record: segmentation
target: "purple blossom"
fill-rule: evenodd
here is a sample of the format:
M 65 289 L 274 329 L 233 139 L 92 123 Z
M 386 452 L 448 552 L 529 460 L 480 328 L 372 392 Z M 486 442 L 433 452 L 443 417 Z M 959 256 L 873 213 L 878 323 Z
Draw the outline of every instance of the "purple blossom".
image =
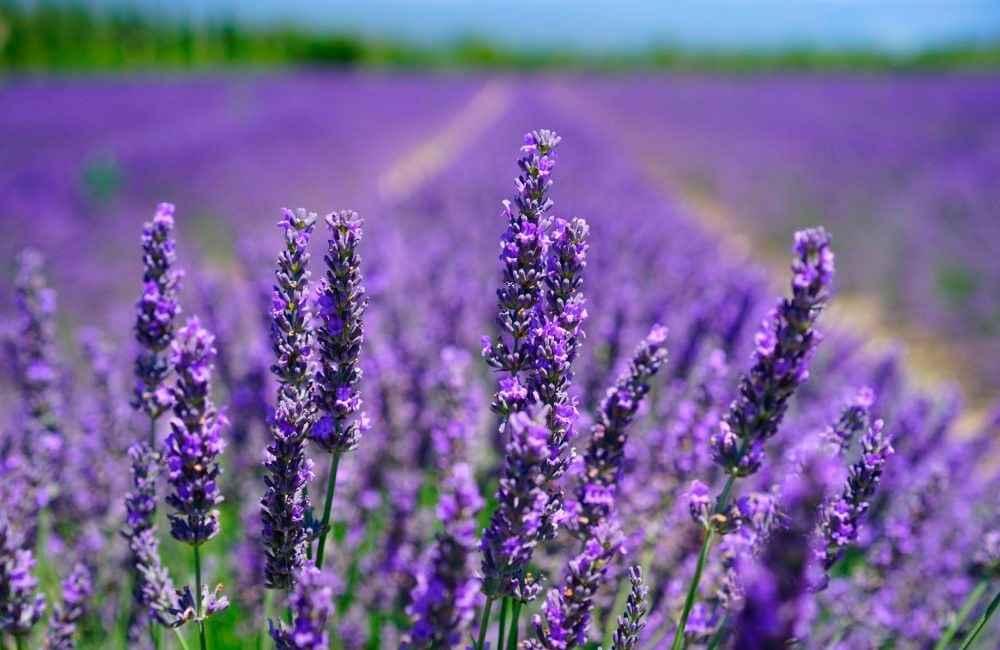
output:
M 33 572 L 37 564 L 30 549 L 24 548 L 24 541 L 22 535 L 8 519 L 6 515 L 0 513 L 0 630 L 19 638 L 26 637 L 43 614 L 45 606 L 44 595 L 35 593 L 38 584 Z
M 311 316 L 308 307 L 309 255 L 306 249 L 317 216 L 302 210 L 295 212 L 285 209 L 278 225 L 284 229 L 285 248 L 278 258 L 272 313 L 271 339 L 276 361 L 271 370 L 279 381 L 277 405 L 269 419 L 272 438 L 266 450 L 265 466 L 267 490 L 261 502 L 262 535 L 267 552 L 265 575 L 267 588 L 289 590 L 293 587 L 296 573 L 304 562 L 308 535 L 306 517 L 311 505 L 303 489 L 312 478 L 312 461 L 306 457 L 304 446 L 312 425 L 314 413 L 311 354 L 312 334 Z
M 545 535 L 552 533 L 543 527 L 550 502 L 541 468 L 549 456 L 548 442 L 549 430 L 542 420 L 544 412 L 536 412 L 533 417 L 526 412 L 520 412 L 510 416 L 510 439 L 506 448 L 504 469 L 496 496 L 498 504 L 483 535 L 480 546 L 483 556 L 482 564 L 483 592 L 489 598 L 511 596 L 524 601 L 532 600 L 540 589 L 525 573 L 535 546 L 546 539 Z
M 213 336 L 201 326 L 197 318 L 191 317 L 178 333 L 172 345 L 171 362 L 177 376 L 171 433 L 166 440 L 166 458 L 169 481 L 174 490 L 166 499 L 175 511 L 170 514 L 172 536 L 179 541 L 198 547 L 217 535 L 219 513 L 216 508 L 223 500 L 218 483 L 220 472 L 218 457 L 226 446 L 220 431 L 228 424 L 224 414 L 216 409 L 210 398 L 210 379 L 215 353 Z
M 333 611 L 334 590 L 328 577 L 310 564 L 305 564 L 295 572 L 293 577 L 294 587 L 289 597 L 289 606 L 293 615 L 292 625 L 279 621 L 276 625 L 273 620 L 269 620 L 270 633 L 277 650 L 326 650 L 329 646 L 329 638 L 327 630 L 327 622 Z
M 637 348 L 627 370 L 619 377 L 614 387 L 609 389 L 600 409 L 584 459 L 582 474 L 577 490 L 578 510 L 577 517 L 579 529 L 585 532 L 609 518 L 620 481 L 628 437 L 628 430 L 643 400 L 650 389 L 650 382 L 667 359 L 666 343 L 667 329 L 656 324 Z
M 142 236 L 143 262 L 143 283 L 141 296 L 136 306 L 135 335 L 142 349 L 135 360 L 135 373 L 136 385 L 133 405 L 154 420 L 171 408 L 173 396 L 166 383 L 170 368 L 166 353 L 173 339 L 175 319 L 181 312 L 177 294 L 184 274 L 176 268 L 176 251 L 173 237 L 174 221 L 174 205 L 162 202 L 157 208 L 152 221 L 145 223 Z
M 711 439 L 713 459 L 728 473 L 737 476 L 747 476 L 757 472 L 763 459 L 763 442 L 775 435 L 786 411 L 789 399 L 797 387 L 807 379 L 809 362 L 821 337 L 814 327 L 817 318 L 825 307 L 834 271 L 829 235 L 821 228 L 796 232 L 793 263 L 792 298 L 782 300 L 764 323 L 764 328 L 757 336 L 753 367 L 741 380 L 739 396 L 733 403 L 725 420 Z
M 78 563 L 73 568 L 70 574 L 62 583 L 62 601 L 56 604 L 51 618 L 49 622 L 49 629 L 43 647 L 49 650 L 73 650 L 76 646 L 73 637 L 76 632 L 78 623 L 85 612 L 86 605 L 92 594 L 93 588 L 90 570 L 83 563 Z
M 360 412 L 362 402 L 356 388 L 363 375 L 358 360 L 364 337 L 363 316 L 369 302 L 363 286 L 357 247 L 361 240 L 363 222 L 354 211 L 346 210 L 326 215 L 329 234 L 328 250 L 324 259 L 328 270 L 319 285 L 316 311 L 319 321 L 316 331 L 320 360 L 314 383 L 318 411 L 322 414 L 311 434 L 311 439 L 325 451 L 332 453 L 342 453 L 356 449 L 361 433 L 367 428 L 367 416 Z
M 542 606 L 542 615 L 532 618 L 537 638 L 526 642 L 525 646 L 531 650 L 566 650 L 585 644 L 595 597 L 602 582 L 606 567 L 622 549 L 623 537 L 616 525 L 600 524 L 593 529 L 592 536 L 585 541 L 583 550 L 568 561 L 562 585 L 549 590 L 546 601 Z
M 617 618 L 617 626 L 612 638 L 612 644 L 609 650 L 633 650 L 637 644 L 641 633 L 645 625 L 645 619 L 649 606 L 647 600 L 649 588 L 643 584 L 643 573 L 641 567 L 637 565 L 630 567 L 627 576 L 631 586 L 623 614 Z

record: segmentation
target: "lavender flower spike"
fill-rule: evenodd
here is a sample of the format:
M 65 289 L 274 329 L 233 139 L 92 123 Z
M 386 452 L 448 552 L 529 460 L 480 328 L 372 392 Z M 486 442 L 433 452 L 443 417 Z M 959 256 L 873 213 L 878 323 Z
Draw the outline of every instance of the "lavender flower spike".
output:
M 631 587 L 623 615 L 617 618 L 617 627 L 612 638 L 611 650 L 633 650 L 636 646 L 640 634 L 645 625 L 645 617 L 648 611 L 648 605 L 646 601 L 649 588 L 643 584 L 643 576 L 641 568 L 637 565 L 629 568 L 628 577 Z
M 310 435 L 312 441 L 329 453 L 342 453 L 356 449 L 361 434 L 367 426 L 367 418 L 363 412 L 358 416 L 362 403 L 357 388 L 363 374 L 357 360 L 364 338 L 363 316 L 369 301 L 363 286 L 357 247 L 362 238 L 363 221 L 354 211 L 346 210 L 326 215 L 326 221 L 330 235 L 328 252 L 324 258 L 327 266 L 326 277 L 320 281 L 317 314 L 319 320 L 316 335 L 320 356 L 320 367 L 315 378 L 315 396 L 320 416 Z
M 166 382 L 170 367 L 166 353 L 173 338 L 175 318 L 182 312 L 177 298 L 183 273 L 175 268 L 176 259 L 175 242 L 173 237 L 174 219 L 174 205 L 162 202 L 157 208 L 152 221 L 145 224 L 142 236 L 143 260 L 143 291 L 136 307 L 135 336 L 142 349 L 135 362 L 136 385 L 133 406 L 146 414 L 151 420 L 155 420 L 172 406 L 173 396 Z
M 502 238 L 500 258 L 503 270 L 503 285 L 497 290 L 498 302 L 497 323 L 502 333 L 493 341 L 484 336 L 483 355 L 490 366 L 510 374 L 495 395 L 492 409 L 504 417 L 525 407 L 526 390 L 518 375 L 534 366 L 533 347 L 528 345 L 532 328 L 539 324 L 538 312 L 547 273 L 546 255 L 548 244 L 546 233 L 550 219 L 546 214 L 554 204 L 547 194 L 552 184 L 551 173 L 555 163 L 554 150 L 561 140 L 555 133 L 544 130 L 525 134 L 522 156 L 518 162 L 521 174 L 516 181 L 518 192 L 514 202 L 504 201 L 503 215 L 509 224 Z
M 74 650 L 76 645 L 73 639 L 79 619 L 84 615 L 85 605 L 93 590 L 90 572 L 84 565 L 77 563 L 66 580 L 62 584 L 63 601 L 55 606 L 55 610 L 50 620 L 48 633 L 43 646 L 47 650 Z
M 137 574 L 135 589 L 135 600 L 143 605 L 153 619 L 164 626 L 170 625 L 171 620 L 170 613 L 178 607 L 176 591 L 168 573 L 161 561 L 153 516 L 156 504 L 156 481 L 159 470 L 158 457 L 145 442 L 135 441 L 128 452 L 132 462 L 131 470 L 133 490 L 125 496 L 126 524 L 122 534 L 127 540 Z
M 498 504 L 481 539 L 483 592 L 490 599 L 511 596 L 523 602 L 532 601 L 541 589 L 525 573 L 535 546 L 543 540 L 543 519 L 548 507 L 549 499 L 541 469 L 548 457 L 548 430 L 543 421 L 544 409 L 532 416 L 525 412 L 515 413 L 509 420 L 511 433 L 505 456 L 505 464 L 496 497 Z
M 830 248 L 830 237 L 823 228 L 796 232 L 794 251 L 796 255 L 793 261 L 792 298 L 781 300 L 756 337 L 755 363 L 741 381 L 739 396 L 734 401 L 726 418 L 710 441 L 713 458 L 731 476 L 747 476 L 757 472 L 763 459 L 763 443 L 776 433 L 786 411 L 788 402 L 795 389 L 808 378 L 808 364 L 822 336 L 814 329 L 817 318 L 825 308 L 834 271 L 834 255 Z
M 169 472 L 169 481 L 175 490 L 166 499 L 175 511 L 170 514 L 171 534 L 177 540 L 196 547 L 215 537 L 219 530 L 217 506 L 224 500 L 217 485 L 220 472 L 218 457 L 226 445 L 220 432 L 228 424 L 224 414 L 216 409 L 210 398 L 210 379 L 215 351 L 213 345 L 214 337 L 201 326 L 197 318 L 190 318 L 172 343 L 171 362 L 177 373 L 174 410 L 175 417 L 171 422 L 172 431 L 167 440 L 166 460 Z
M 819 530 L 826 546 L 819 553 L 825 569 L 829 569 L 843 554 L 845 548 L 858 540 L 861 522 L 869 506 L 869 501 L 879 484 L 885 462 L 894 454 L 890 436 L 883 432 L 884 425 L 881 419 L 874 421 L 861 441 L 861 457 L 850 468 L 842 493 L 835 498 L 825 502 L 819 512 Z
M 293 623 L 289 625 L 283 622 L 275 623 L 269 620 L 270 632 L 277 650 L 326 650 L 329 646 L 329 639 L 327 629 L 327 620 L 333 612 L 334 591 L 326 575 L 311 565 L 306 565 L 297 571 L 294 580 L 295 586 L 289 600 L 289 605 L 294 617 Z
M 267 489 L 261 503 L 262 535 L 266 549 L 265 583 L 268 588 L 290 590 L 294 586 L 295 574 L 304 562 L 307 539 L 306 516 L 310 504 L 303 490 L 312 476 L 312 462 L 306 457 L 304 447 L 313 419 L 314 404 L 311 379 L 312 336 L 310 311 L 308 307 L 309 255 L 306 250 L 317 215 L 303 211 L 284 210 L 279 226 L 284 229 L 285 248 L 279 256 L 273 297 L 271 337 L 276 360 L 272 370 L 279 382 L 277 407 L 270 418 L 272 439 L 267 448 L 265 462 Z
M 426 567 L 418 576 L 412 595 L 412 603 L 407 610 L 413 620 L 412 628 L 404 639 L 402 647 L 411 650 L 422 648 L 451 648 L 457 645 L 474 617 L 478 588 L 468 565 L 468 558 L 475 545 L 475 518 L 483 503 L 474 479 L 472 469 L 467 463 L 461 462 L 454 466 L 444 484 L 444 490 L 437 507 L 437 515 L 443 526 L 443 531 L 437 535 Z
M 16 530 L 5 514 L 0 513 L 0 630 L 17 638 L 21 638 L 30 634 L 31 630 L 41 617 L 45 608 L 45 597 L 41 594 L 35 594 L 37 579 L 31 574 L 36 564 L 31 550 L 24 548 L 24 542 L 20 531 Z
M 656 324 L 637 348 L 628 368 L 618 379 L 615 386 L 608 391 L 593 429 L 593 435 L 584 457 L 584 473 L 577 490 L 579 506 L 577 525 L 584 534 L 595 526 L 607 520 L 613 507 L 628 438 L 628 428 L 650 387 L 650 382 L 667 359 L 667 351 L 664 345 L 667 335 L 667 328 Z
M 601 524 L 594 529 L 593 536 L 586 541 L 583 550 L 569 561 L 562 586 L 550 590 L 542 607 L 542 616 L 534 616 L 533 621 L 537 638 L 526 642 L 524 646 L 530 650 L 568 650 L 586 643 L 586 634 L 589 628 L 595 596 L 603 578 L 605 568 L 621 549 L 623 537 L 616 525 Z

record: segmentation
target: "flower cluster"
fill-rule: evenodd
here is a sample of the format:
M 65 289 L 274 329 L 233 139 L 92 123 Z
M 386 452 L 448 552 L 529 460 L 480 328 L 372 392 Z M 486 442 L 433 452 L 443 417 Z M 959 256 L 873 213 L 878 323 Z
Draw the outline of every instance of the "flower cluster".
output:
M 172 537 L 196 547 L 215 537 L 219 529 L 217 506 L 223 501 L 218 482 L 220 471 L 218 457 L 226 445 L 221 433 L 227 422 L 224 414 L 215 408 L 210 397 L 212 362 L 215 352 L 213 345 L 214 337 L 201 326 L 197 318 L 190 318 L 178 333 L 171 350 L 171 361 L 177 376 L 175 391 L 174 418 L 171 422 L 171 433 L 166 442 L 166 458 L 169 482 L 175 490 L 166 499 L 175 511 L 170 515 Z
M 294 618 L 290 625 L 282 622 L 269 621 L 271 635 L 277 650 L 327 650 L 329 643 L 327 620 L 333 612 L 334 591 L 327 576 L 310 564 L 304 564 L 294 575 L 294 587 L 289 598 L 289 607 Z
M 622 549 L 623 538 L 621 532 L 616 525 L 601 524 L 593 529 L 593 536 L 587 539 L 581 552 L 569 560 L 562 585 L 549 591 L 545 602 L 542 606 L 542 615 L 532 618 L 537 637 L 524 644 L 531 650 L 566 650 L 585 644 L 595 597 L 603 579 L 606 567 Z
M 23 637 L 29 634 L 44 612 L 45 606 L 44 595 L 35 593 L 38 583 L 33 571 L 37 565 L 31 550 L 24 547 L 23 537 L 4 514 L 0 514 L 0 630 L 17 638 Z
M 279 382 L 277 407 L 269 418 L 272 438 L 266 450 L 265 469 L 266 492 L 261 502 L 262 534 L 267 551 L 265 574 L 267 587 L 289 591 L 294 584 L 294 574 L 303 565 L 308 534 L 306 520 L 309 502 L 304 490 L 312 475 L 312 464 L 305 454 L 305 443 L 313 422 L 314 406 L 311 383 L 313 338 L 310 312 L 308 307 L 309 279 L 307 245 L 315 225 L 316 215 L 302 210 L 295 212 L 284 210 L 279 225 L 285 232 L 285 248 L 279 256 L 271 312 L 271 339 L 276 361 L 271 369 Z
M 885 463 L 895 453 L 891 443 L 891 437 L 884 432 L 883 420 L 874 420 L 861 442 L 861 457 L 850 467 L 842 492 L 836 497 L 825 502 L 819 511 L 819 532 L 826 545 L 820 552 L 820 558 L 825 568 L 829 569 L 843 554 L 844 548 L 857 541 L 862 520 L 869 507 L 869 502 L 879 484 Z
M 178 294 L 183 273 L 175 268 L 176 260 L 175 242 L 173 237 L 174 219 L 174 205 L 162 202 L 157 208 L 152 221 L 145 224 L 142 236 L 143 262 L 143 285 L 141 297 L 136 305 L 135 336 L 142 349 L 135 362 L 135 374 L 136 384 L 133 405 L 154 420 L 171 408 L 173 396 L 167 381 L 170 369 L 167 351 L 173 338 L 175 318 L 181 313 Z
M 314 384 L 319 417 L 312 429 L 310 437 L 321 449 L 331 453 L 342 453 L 356 449 L 361 434 L 368 426 L 367 416 L 360 411 L 362 403 L 357 388 L 362 376 L 358 358 L 364 338 L 363 315 L 367 307 L 368 299 L 363 286 L 357 247 L 362 237 L 362 221 L 354 211 L 346 210 L 326 215 L 330 238 L 325 260 L 327 268 L 326 276 L 319 283 L 317 306 L 318 325 L 316 332 L 320 361 Z
M 821 337 L 814 327 L 816 320 L 825 307 L 834 271 L 834 255 L 830 248 L 830 237 L 823 228 L 797 232 L 794 250 L 796 256 L 793 261 L 792 297 L 781 301 L 765 322 L 763 329 L 757 334 L 753 367 L 742 379 L 738 397 L 731 406 L 728 415 L 710 441 L 713 458 L 726 472 L 735 476 L 749 476 L 759 469 L 762 461 L 764 442 L 776 433 L 786 411 L 788 402 L 795 389 L 807 379 L 809 362 Z
M 541 469 L 549 456 L 548 441 L 549 432 L 544 422 L 545 412 L 537 411 L 533 415 L 523 411 L 512 415 L 509 421 L 510 438 L 506 447 L 504 467 L 497 494 L 497 506 L 481 539 L 483 591 L 488 598 L 511 596 L 523 601 L 533 600 L 541 588 L 525 573 L 536 544 L 545 541 L 543 524 L 549 505 L 549 496 Z
M 62 583 L 62 602 L 55 605 L 54 611 L 49 623 L 49 629 L 43 647 L 47 650 L 74 650 L 76 646 L 73 639 L 79 621 L 84 614 L 86 604 L 93 592 L 91 572 L 85 565 L 77 563 L 73 568 L 70 574 Z
M 649 588 L 644 585 L 642 569 L 637 565 L 630 568 L 627 575 L 630 583 L 630 591 L 626 601 L 624 613 L 617 618 L 617 626 L 612 638 L 611 650 L 633 650 L 638 642 L 640 634 L 645 626 L 645 618 L 649 608 L 647 600 Z
M 837 422 L 825 432 L 824 437 L 835 455 L 841 455 L 849 448 L 856 435 L 867 428 L 870 420 L 870 411 L 875 401 L 875 394 L 871 388 L 865 387 L 859 391 L 857 395 L 845 405 Z
M 608 392 L 602 404 L 584 459 L 584 466 L 577 491 L 578 507 L 577 519 L 580 530 L 587 531 L 607 520 L 611 513 L 621 475 L 628 438 L 628 428 L 650 388 L 650 382 L 668 358 L 665 343 L 668 329 L 657 324 L 638 346 L 627 369 Z

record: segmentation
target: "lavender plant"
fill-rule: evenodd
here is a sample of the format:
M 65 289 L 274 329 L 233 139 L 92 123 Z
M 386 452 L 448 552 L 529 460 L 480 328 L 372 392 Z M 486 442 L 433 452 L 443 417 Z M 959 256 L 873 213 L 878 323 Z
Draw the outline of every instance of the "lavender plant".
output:
M 364 339 L 363 317 L 368 301 L 363 285 L 357 246 L 361 242 L 363 222 L 354 211 L 345 210 L 327 215 L 326 220 L 329 232 L 328 251 L 324 258 L 327 266 L 326 277 L 320 281 L 317 303 L 318 326 L 315 331 L 321 360 L 314 382 L 318 418 L 310 431 L 310 439 L 325 452 L 332 454 L 322 518 L 316 532 L 319 536 L 315 566 L 322 568 L 340 459 L 343 454 L 356 449 L 361 435 L 368 428 L 368 417 L 361 409 L 362 402 L 357 387 L 363 375 L 357 359 Z

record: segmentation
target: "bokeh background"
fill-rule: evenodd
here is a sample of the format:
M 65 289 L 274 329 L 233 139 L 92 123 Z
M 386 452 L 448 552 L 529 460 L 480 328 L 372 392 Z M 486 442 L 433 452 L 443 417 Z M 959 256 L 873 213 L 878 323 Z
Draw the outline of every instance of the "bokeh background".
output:
M 239 257 L 235 243 L 268 237 L 279 206 L 304 205 L 322 212 L 349 205 L 372 218 L 397 211 L 428 185 L 446 187 L 457 160 L 482 168 L 476 157 L 485 140 L 508 138 L 540 126 L 572 130 L 630 160 L 630 173 L 703 228 L 763 266 L 782 259 L 793 229 L 822 222 L 834 233 L 841 264 L 837 317 L 865 331 L 870 341 L 906 341 L 905 356 L 920 377 L 959 380 L 972 400 L 983 404 L 1000 385 L 1000 74 L 1000 4 L 987 0 L 683 0 L 679 2 L 566 0 L 391 0 L 328 2 L 186 0 L 175 2 L 4 0 L 0 5 L 0 255 L 4 272 L 0 300 L 9 305 L 14 252 L 31 243 L 51 254 L 55 280 L 72 312 L 105 326 L 126 317 L 134 287 L 116 278 L 136 277 L 139 261 L 133 250 L 140 224 L 160 199 L 177 203 L 188 255 L 212 269 L 232 268 Z M 467 203 L 468 219 L 496 231 L 495 204 L 511 174 L 501 158 L 476 202 Z M 565 209 L 584 216 L 611 215 L 620 204 L 616 186 L 606 183 L 607 203 L 568 202 Z M 431 228 L 442 205 L 421 205 L 417 210 Z

